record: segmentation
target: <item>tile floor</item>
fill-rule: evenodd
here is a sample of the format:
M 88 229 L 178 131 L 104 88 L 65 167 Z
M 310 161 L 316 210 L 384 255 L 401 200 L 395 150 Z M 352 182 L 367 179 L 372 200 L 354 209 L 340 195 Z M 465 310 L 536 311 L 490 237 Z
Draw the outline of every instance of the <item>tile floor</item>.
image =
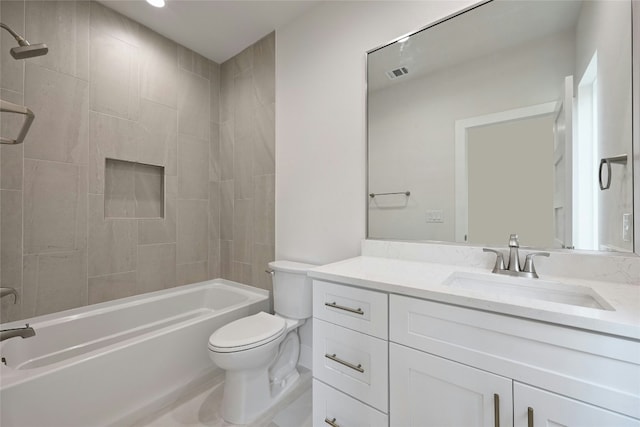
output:
M 158 413 L 143 419 L 134 424 L 134 427 L 221 427 L 234 426 L 227 423 L 221 418 L 220 409 L 223 393 L 224 375 L 222 374 L 201 386 L 193 389 L 171 405 Z M 311 390 L 312 376 L 310 370 L 299 367 L 301 376 L 297 385 L 286 394 L 275 406 L 248 427 L 312 427 L 312 397 Z

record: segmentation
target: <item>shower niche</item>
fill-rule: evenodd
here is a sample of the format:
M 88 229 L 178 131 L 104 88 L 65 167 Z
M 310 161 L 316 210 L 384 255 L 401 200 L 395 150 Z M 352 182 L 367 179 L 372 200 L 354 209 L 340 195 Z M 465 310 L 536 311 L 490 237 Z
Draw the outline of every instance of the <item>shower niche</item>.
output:
M 164 167 L 128 161 L 107 158 L 105 166 L 105 209 L 104 214 L 105 218 L 164 218 Z

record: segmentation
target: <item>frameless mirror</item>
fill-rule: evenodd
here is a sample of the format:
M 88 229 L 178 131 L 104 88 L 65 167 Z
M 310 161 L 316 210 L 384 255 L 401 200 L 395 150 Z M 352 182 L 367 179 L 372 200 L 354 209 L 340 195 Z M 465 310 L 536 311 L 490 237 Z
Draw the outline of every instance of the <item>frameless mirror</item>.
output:
M 456 242 L 480 245 L 505 245 L 509 234 L 518 232 L 522 246 L 633 252 L 632 51 L 631 1 L 586 0 L 530 1 L 493 1 L 476 6 L 367 54 L 368 168 L 368 238 Z

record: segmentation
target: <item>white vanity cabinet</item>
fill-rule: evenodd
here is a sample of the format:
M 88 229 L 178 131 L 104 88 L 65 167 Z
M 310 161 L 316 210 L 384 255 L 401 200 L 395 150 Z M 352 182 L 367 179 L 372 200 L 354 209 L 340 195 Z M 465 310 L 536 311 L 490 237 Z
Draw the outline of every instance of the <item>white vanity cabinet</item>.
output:
M 608 427 L 640 427 L 640 342 L 636 340 L 486 311 L 318 280 L 314 280 L 314 427 L 383 426 L 401 427 L 458 426 L 525 427 L 550 425 Z
M 451 426 L 543 426 L 551 425 L 609 427 L 640 425 L 640 342 L 539 322 L 403 296 L 390 295 L 390 426 L 426 425 Z M 499 408 L 493 406 L 495 394 L 499 399 Z M 435 409 L 448 414 L 431 415 Z
M 337 426 L 341 427 L 358 426 L 385 427 L 388 423 L 388 294 L 314 280 L 313 303 L 313 373 L 314 377 L 313 406 L 313 426 Z

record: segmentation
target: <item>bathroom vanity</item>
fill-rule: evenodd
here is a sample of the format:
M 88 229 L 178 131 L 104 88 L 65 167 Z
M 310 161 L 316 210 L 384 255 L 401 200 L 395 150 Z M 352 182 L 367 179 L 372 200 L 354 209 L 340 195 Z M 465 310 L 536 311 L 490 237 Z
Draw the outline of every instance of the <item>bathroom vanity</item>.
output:
M 313 426 L 439 426 L 443 425 L 486 426 L 540 426 L 545 425 L 640 426 L 640 293 L 637 286 L 565 278 L 513 279 L 491 274 L 488 269 L 365 256 L 361 256 L 311 270 L 309 274 L 314 280 L 313 399 Z

